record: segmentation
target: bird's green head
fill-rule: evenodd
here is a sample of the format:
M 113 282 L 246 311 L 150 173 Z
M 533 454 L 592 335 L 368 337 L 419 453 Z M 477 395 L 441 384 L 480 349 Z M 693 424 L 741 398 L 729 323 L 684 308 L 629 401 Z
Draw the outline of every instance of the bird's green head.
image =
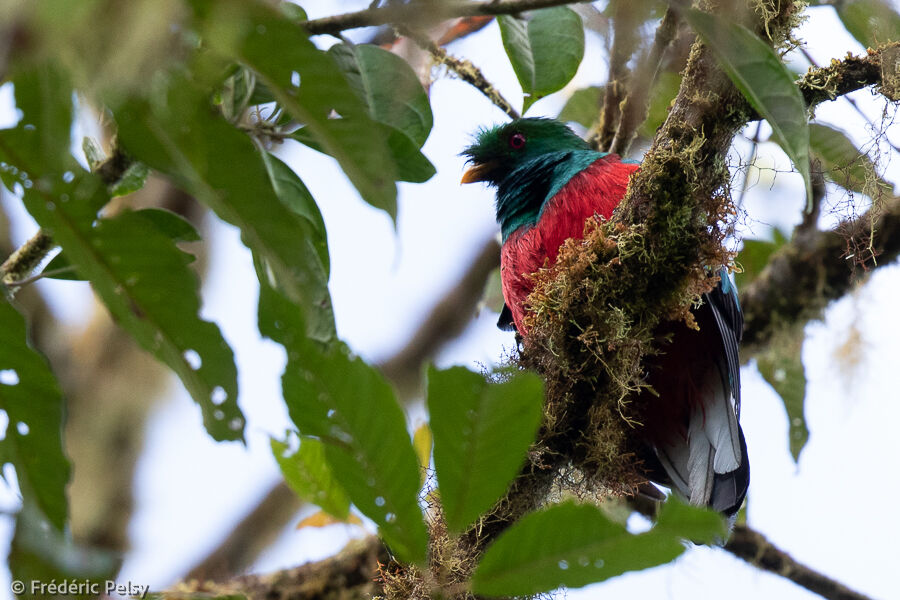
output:
M 467 170 L 462 179 L 462 183 L 481 181 L 497 186 L 517 168 L 531 161 L 553 153 L 577 150 L 590 150 L 590 146 L 563 123 L 549 118 L 521 118 L 508 123 L 480 131 L 477 135 L 476 141 L 462 152 L 472 166 Z

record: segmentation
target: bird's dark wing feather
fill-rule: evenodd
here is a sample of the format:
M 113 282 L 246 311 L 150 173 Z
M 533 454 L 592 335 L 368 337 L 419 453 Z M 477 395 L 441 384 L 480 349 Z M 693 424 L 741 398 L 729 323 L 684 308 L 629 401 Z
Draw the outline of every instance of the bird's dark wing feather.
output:
M 507 331 L 516 331 L 513 316 L 511 310 L 508 305 L 504 303 L 498 319 L 497 326 L 500 330 Z

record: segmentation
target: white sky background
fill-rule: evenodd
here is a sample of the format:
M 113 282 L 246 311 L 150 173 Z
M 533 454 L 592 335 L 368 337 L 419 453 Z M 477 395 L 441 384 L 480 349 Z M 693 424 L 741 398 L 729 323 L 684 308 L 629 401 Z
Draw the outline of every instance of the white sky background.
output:
M 892 501 L 900 495 L 894 439 L 900 411 L 897 401 L 900 318 L 893 299 L 900 296 L 900 269 L 894 266 L 879 269 L 859 292 L 829 307 L 825 322 L 808 325 L 803 357 L 807 372 L 806 419 L 812 435 L 796 466 L 788 452 L 787 421 L 781 401 L 751 366 L 743 368 L 743 421 L 752 465 L 748 523 L 799 560 L 874 598 L 897 597 L 893 568 L 900 523 Z M 491 192 L 477 185 L 458 186 L 464 163 L 457 155 L 479 126 L 503 121 L 506 117 L 468 84 L 442 76 L 431 88 L 435 125 L 424 151 L 439 173 L 426 184 L 400 184 L 399 215 L 396 234 L 387 216 L 363 203 L 332 160 L 291 142 L 280 153 L 298 172 L 319 202 L 327 224 L 332 265 L 331 288 L 340 336 L 369 361 L 384 358 L 403 345 L 439 297 L 454 284 L 485 239 L 496 231 Z M 281 347 L 260 339 L 256 326 L 256 285 L 251 260 L 233 227 L 215 224 L 211 270 L 204 289 L 204 317 L 215 320 L 234 349 L 240 371 L 241 406 L 248 418 L 247 446 L 214 443 L 204 432 L 199 411 L 178 383 L 148 425 L 147 447 L 136 477 L 137 510 L 131 528 L 133 548 L 118 579 L 161 589 L 211 549 L 279 474 L 267 447 L 269 435 L 280 436 L 289 425 L 278 384 L 285 359 Z M 621 597 L 688 598 L 818 598 L 784 579 L 758 571 L 719 549 L 695 548 L 675 563 L 566 593 L 567 598 Z M 770 143 L 760 151 L 780 172 L 761 170 L 746 199 L 753 236 L 767 237 L 770 223 L 788 229 L 798 220 L 803 194 L 799 176 L 785 173 L 790 162 Z M 263 572 L 323 557 L 364 531 L 341 525 L 320 530 L 291 528 L 253 569 Z M 514 343 L 512 335 L 495 330 L 496 314 L 483 314 L 439 357 L 438 365 L 493 363 Z M 496 24 L 450 46 L 451 53 L 471 58 L 515 105 L 522 94 L 502 49 Z M 843 31 L 831 8 L 809 9 L 810 21 L 798 32 L 820 64 L 861 48 Z M 73 322 L 83 318 L 89 297 L 82 284 L 43 282 L 58 312 Z M 607 72 L 602 48 L 589 40 L 588 52 L 574 88 L 604 81 Z M 844 101 L 820 107 L 819 117 L 865 138 L 862 122 Z M 858 369 L 844 375 L 836 355 L 855 325 L 863 341 Z M 368 0 L 342 3 L 304 2 L 311 18 L 364 6 Z M 872 120 L 879 124 L 883 106 L 866 91 L 854 94 Z M 529 115 L 556 115 L 563 100 L 555 97 L 538 103 Z M 17 238 L 21 242 L 35 230 L 28 216 L 19 216 Z M 900 180 L 895 157 L 887 166 L 889 180 Z M 8 572 L 0 573 L 0 597 L 8 591 Z M 0 537 L 9 537 L 9 520 L 0 520 Z M 0 507 L 14 506 L 14 500 L 0 494 Z M 895 145 L 900 139 L 897 129 L 888 132 Z

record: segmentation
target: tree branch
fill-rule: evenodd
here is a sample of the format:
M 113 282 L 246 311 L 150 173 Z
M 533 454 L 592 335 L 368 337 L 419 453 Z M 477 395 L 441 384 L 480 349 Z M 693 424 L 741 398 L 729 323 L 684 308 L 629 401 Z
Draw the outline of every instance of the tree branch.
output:
M 758 568 L 786 578 L 798 585 L 829 600 L 869 600 L 869 598 L 849 588 L 837 581 L 794 560 L 790 555 L 776 547 L 761 534 L 744 525 L 737 525 L 724 549 Z
M 458 58 L 451 55 L 426 36 L 406 26 L 399 25 L 397 30 L 403 35 L 410 38 L 421 48 L 429 53 L 438 63 L 442 64 L 455 73 L 463 80 L 475 87 L 497 106 L 513 119 L 517 119 L 520 115 L 502 95 L 484 76 L 480 69 L 468 60 Z
M 829 302 L 843 296 L 856 284 L 867 276 L 871 268 L 890 263 L 900 256 L 900 198 L 895 197 L 876 205 L 862 216 L 842 223 L 831 231 L 798 230 L 791 241 L 777 251 L 760 274 L 741 291 L 741 305 L 744 311 L 744 334 L 742 351 L 747 356 L 752 355 L 771 340 L 774 334 L 785 327 L 820 317 L 822 311 Z
M 417 25 L 436 22 L 446 18 L 510 14 L 562 5 L 588 2 L 592 0 L 487 0 L 479 2 L 443 2 L 430 4 L 427 16 L 423 16 L 422 6 L 416 3 L 392 3 L 380 8 L 374 8 L 307 21 L 300 24 L 312 35 L 329 34 L 333 35 L 348 29 L 388 24 Z

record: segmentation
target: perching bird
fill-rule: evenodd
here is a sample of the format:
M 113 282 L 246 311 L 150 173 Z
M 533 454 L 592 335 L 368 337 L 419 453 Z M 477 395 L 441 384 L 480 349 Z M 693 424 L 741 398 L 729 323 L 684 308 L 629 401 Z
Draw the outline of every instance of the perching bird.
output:
M 502 290 L 506 303 L 498 325 L 528 335 L 524 325 L 525 302 L 534 285 L 528 275 L 555 261 L 560 245 L 568 238 L 582 238 L 585 220 L 598 215 L 608 220 L 624 196 L 630 175 L 640 167 L 637 163 L 622 160 L 616 155 L 597 152 L 565 125 L 549 118 L 524 118 L 480 132 L 475 143 L 462 152 L 472 165 L 463 175 L 462 183 L 482 181 L 496 188 L 496 216 L 502 232 L 501 269 Z M 660 396 L 644 419 L 643 437 L 648 450 L 645 462 L 650 480 L 673 487 L 695 504 L 710 506 L 730 516 L 741 507 L 749 482 L 748 454 L 739 422 L 740 394 L 738 348 L 743 322 L 735 288 L 723 267 L 719 286 L 703 296 L 703 303 L 692 311 L 700 330 L 678 324 L 666 325 L 672 341 L 647 367 L 648 381 Z

